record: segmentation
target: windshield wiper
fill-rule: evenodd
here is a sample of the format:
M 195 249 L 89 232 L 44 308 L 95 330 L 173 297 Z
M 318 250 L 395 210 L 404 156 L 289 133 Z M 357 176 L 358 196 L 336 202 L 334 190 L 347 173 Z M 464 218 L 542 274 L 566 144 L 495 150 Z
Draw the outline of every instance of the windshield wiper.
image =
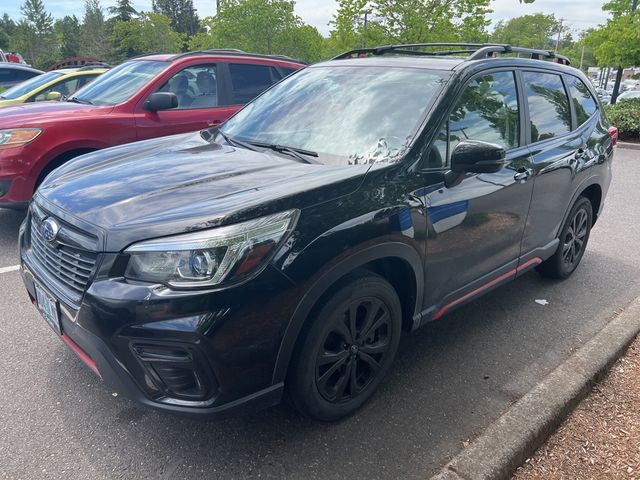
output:
M 231 137 L 219 129 L 217 131 L 224 139 L 229 145 L 241 147 L 252 151 L 256 151 L 256 149 L 250 144 L 236 139 Z
M 259 142 L 248 142 L 258 147 L 270 149 L 277 152 L 282 153 L 288 154 L 293 157 L 305 163 L 316 163 L 303 156 L 318 157 L 318 153 L 313 151 L 292 147 L 282 145 Z
M 84 104 L 93 105 L 93 103 L 92 102 L 88 100 L 84 100 L 80 99 L 77 97 L 74 96 L 67 99 L 66 100 L 66 101 L 80 104 Z

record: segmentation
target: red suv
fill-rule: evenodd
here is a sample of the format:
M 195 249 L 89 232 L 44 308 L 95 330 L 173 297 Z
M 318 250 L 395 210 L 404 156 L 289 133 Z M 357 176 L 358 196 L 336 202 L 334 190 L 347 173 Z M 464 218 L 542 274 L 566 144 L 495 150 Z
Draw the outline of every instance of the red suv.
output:
M 221 124 L 241 107 L 280 79 L 303 67 L 304 63 L 282 56 L 267 56 L 227 50 L 209 50 L 179 54 L 150 55 L 129 60 L 106 73 L 62 102 L 44 102 L 3 109 L 0 119 L 0 207 L 22 207 L 29 201 L 34 191 L 47 174 L 71 158 L 95 150 L 140 140 L 198 130 Z

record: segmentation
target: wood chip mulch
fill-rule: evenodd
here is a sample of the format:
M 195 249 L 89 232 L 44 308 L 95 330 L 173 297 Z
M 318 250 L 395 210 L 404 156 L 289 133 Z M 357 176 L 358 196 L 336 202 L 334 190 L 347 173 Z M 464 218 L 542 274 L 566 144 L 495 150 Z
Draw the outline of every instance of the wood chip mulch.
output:
M 515 473 L 513 480 L 606 479 L 627 479 L 640 480 L 640 337 L 638 337 L 624 356 L 614 366 L 607 377 L 595 387 L 588 397 L 580 404 L 562 425 L 536 453 L 533 457 L 527 460 Z

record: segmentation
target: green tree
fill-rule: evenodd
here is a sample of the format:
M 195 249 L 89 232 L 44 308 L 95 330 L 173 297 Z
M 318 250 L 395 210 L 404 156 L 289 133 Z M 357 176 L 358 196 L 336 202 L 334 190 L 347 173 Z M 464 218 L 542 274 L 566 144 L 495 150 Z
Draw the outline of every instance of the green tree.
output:
M 53 19 L 50 13 L 46 11 L 41 0 L 26 0 L 20 9 L 23 17 L 15 26 L 9 40 L 9 49 L 20 52 L 28 62 L 39 68 L 47 68 L 55 59 L 55 48 L 53 48 L 55 39 L 53 25 Z
M 12 36 L 16 26 L 15 22 L 11 19 L 7 13 L 4 13 L 0 19 L 0 49 L 9 49 L 10 40 L 11 36 Z
M 109 35 L 102 7 L 99 0 L 85 0 L 85 10 L 81 30 L 81 37 L 82 43 L 80 51 L 82 55 L 104 59 L 108 58 L 111 53 L 111 48 Z
M 462 41 L 486 39 L 489 22 L 485 17 L 490 11 L 490 0 L 340 0 L 338 10 L 331 23 L 333 27 L 329 43 L 332 49 L 346 50 L 354 47 L 385 43 L 400 43 Z
M 618 70 L 611 103 L 615 103 L 617 98 L 622 74 L 623 67 L 640 65 L 640 9 L 638 9 L 638 0 L 613 0 L 603 5 L 603 10 L 607 11 L 611 16 L 605 25 L 591 31 L 585 40 L 586 44 L 592 47 L 599 66 L 604 67 L 617 66 Z
M 190 36 L 196 35 L 200 28 L 200 21 L 193 4 L 193 0 L 152 0 L 153 12 L 161 14 L 169 18 L 173 29 L 179 33 L 184 33 Z
M 188 45 L 192 49 L 217 48 L 236 48 L 257 53 L 289 55 L 309 61 L 322 59 L 324 41 L 317 29 L 304 23 L 294 12 L 295 2 L 286 0 L 220 0 L 217 15 L 204 19 L 205 31 L 194 36 Z
M 513 18 L 507 21 L 499 21 L 496 26 L 491 36 L 491 41 L 498 43 L 502 43 L 529 48 L 552 49 L 555 45 L 551 38 L 559 31 L 560 24 L 553 14 L 536 13 Z
M 80 54 L 80 48 L 81 26 L 78 18 L 74 15 L 70 16 L 66 16 L 61 19 L 56 20 L 54 27 L 56 36 L 56 41 L 59 47 L 59 54 L 62 59 L 77 56 Z
M 128 21 L 132 19 L 138 15 L 138 13 L 132 4 L 131 0 L 117 0 L 116 5 L 108 8 L 108 12 L 112 15 L 114 20 L 121 21 Z
M 140 14 L 139 18 L 134 18 L 128 21 L 116 21 L 113 29 L 112 38 L 117 60 L 122 60 L 133 56 L 155 52 L 161 52 L 172 53 L 179 52 L 184 42 L 183 34 L 179 34 L 172 29 L 169 17 L 151 12 Z

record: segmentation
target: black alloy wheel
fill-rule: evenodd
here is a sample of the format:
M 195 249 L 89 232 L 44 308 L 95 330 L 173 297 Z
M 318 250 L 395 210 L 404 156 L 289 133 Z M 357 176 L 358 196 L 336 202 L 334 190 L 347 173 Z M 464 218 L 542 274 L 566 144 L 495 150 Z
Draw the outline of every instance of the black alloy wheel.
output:
M 585 251 L 590 235 L 592 224 L 593 213 L 591 201 L 585 197 L 579 197 L 569 214 L 559 237 L 560 242 L 557 250 L 554 255 L 544 262 L 538 267 L 538 271 L 545 276 L 562 279 L 569 277 L 576 269 L 580 263 Z
M 380 300 L 374 297 L 365 297 L 352 300 L 342 312 L 338 310 L 330 321 L 332 325 L 326 334 L 317 357 L 315 382 L 319 392 L 328 402 L 340 402 L 355 398 L 373 381 L 381 369 L 391 344 L 391 315 L 387 306 Z
M 320 421 L 335 421 L 352 414 L 370 398 L 386 374 L 397 352 L 401 332 L 402 310 L 398 296 L 392 285 L 375 273 L 360 269 L 342 279 L 308 321 L 296 346 L 287 381 L 287 398 L 294 408 L 304 415 Z
M 585 209 L 579 209 L 573 217 L 566 232 L 562 245 L 562 258 L 568 268 L 573 267 L 576 262 L 582 255 L 586 237 L 588 232 L 588 216 Z

